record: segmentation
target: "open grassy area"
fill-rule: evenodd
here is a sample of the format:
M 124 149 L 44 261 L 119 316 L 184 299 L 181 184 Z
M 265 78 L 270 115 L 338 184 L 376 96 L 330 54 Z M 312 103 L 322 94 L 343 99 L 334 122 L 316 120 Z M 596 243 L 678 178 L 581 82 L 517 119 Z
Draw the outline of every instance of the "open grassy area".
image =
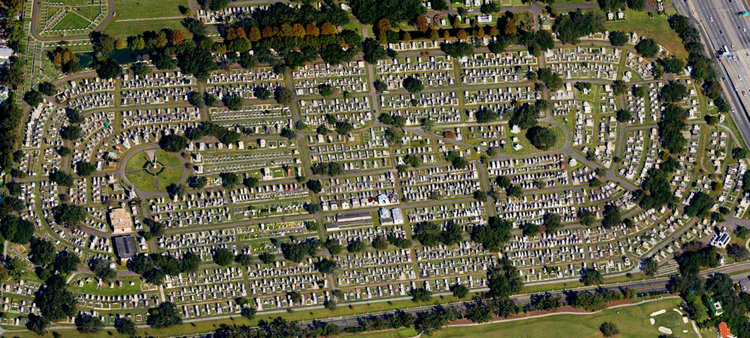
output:
M 635 32 L 640 35 L 652 38 L 679 57 L 686 58 L 687 54 L 678 35 L 669 27 L 667 15 L 658 15 L 653 11 L 640 11 L 626 10 L 626 20 L 622 21 L 607 21 L 605 24 L 606 29 L 611 31 L 616 30 L 630 32 Z M 649 16 L 649 13 L 653 14 L 653 18 Z
M 433 337 L 571 337 L 571 333 L 575 332 L 575 337 L 602 337 L 598 326 L 606 320 L 615 323 L 620 332 L 619 337 L 655 337 L 659 335 L 658 327 L 663 326 L 671 328 L 675 336 L 686 337 L 692 337 L 696 336 L 689 323 L 684 325 L 679 315 L 672 310 L 680 305 L 681 300 L 676 298 L 645 303 L 639 305 L 609 309 L 595 314 L 577 315 L 563 314 L 512 322 L 507 322 L 465 327 L 450 328 L 436 332 Z M 668 310 L 665 314 L 655 317 L 656 325 L 649 325 L 649 315 L 662 309 Z M 689 330 L 683 334 L 682 330 Z
M 96 18 L 101 12 L 101 10 L 99 6 L 83 6 L 85 7 L 80 7 L 76 9 L 76 12 L 92 21 L 96 19 Z
M 83 29 L 89 26 L 90 22 L 81 16 L 73 12 L 69 12 L 64 16 L 62 20 L 53 27 L 54 30 Z
M 163 190 L 170 184 L 179 182 L 183 173 L 182 162 L 174 155 L 161 150 L 157 150 L 155 155 L 157 164 L 163 169 L 155 170 L 151 171 L 158 172 L 157 177 L 159 183 L 157 187 L 153 174 L 146 171 L 147 162 L 149 161 L 146 152 L 140 152 L 132 157 L 125 165 L 126 176 L 134 185 L 142 190 L 152 192 Z
M 110 35 L 123 38 L 134 35 L 140 34 L 146 31 L 157 31 L 166 28 L 171 29 L 182 28 L 181 19 L 168 19 L 160 20 L 138 21 L 132 21 L 118 22 L 116 18 L 104 28 L 103 32 Z
M 186 0 L 169 1 L 159 0 L 114 0 L 115 8 L 115 20 L 151 18 L 160 17 L 165 17 L 182 16 L 178 6 L 183 5 L 181 6 L 189 7 Z

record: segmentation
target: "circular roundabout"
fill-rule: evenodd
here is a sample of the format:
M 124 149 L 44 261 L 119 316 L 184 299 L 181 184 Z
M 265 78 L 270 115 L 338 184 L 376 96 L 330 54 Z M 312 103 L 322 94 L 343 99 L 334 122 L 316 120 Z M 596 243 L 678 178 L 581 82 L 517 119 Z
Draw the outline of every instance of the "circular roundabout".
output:
M 185 168 L 183 160 L 177 155 L 162 150 L 157 147 L 144 148 L 127 155 L 121 171 L 124 174 L 124 178 L 139 192 L 153 193 L 164 191 L 169 184 L 179 183 L 185 180 L 187 174 Z

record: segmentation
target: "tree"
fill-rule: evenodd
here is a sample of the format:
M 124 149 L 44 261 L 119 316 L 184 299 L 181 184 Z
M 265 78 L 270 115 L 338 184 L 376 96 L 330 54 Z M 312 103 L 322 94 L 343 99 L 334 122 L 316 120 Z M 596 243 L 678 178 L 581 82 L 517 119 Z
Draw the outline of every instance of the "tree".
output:
M 414 288 L 409 291 L 409 295 L 412 297 L 412 301 L 417 302 L 429 302 L 432 297 L 432 292 L 424 288 Z
M 50 321 L 59 321 L 69 317 L 73 317 L 77 311 L 77 301 L 75 296 L 65 288 L 66 284 L 64 278 L 58 275 L 53 275 L 47 279 L 36 294 L 34 301 L 41 313 L 43 317 Z
M 56 252 L 54 245 L 50 242 L 46 240 L 38 238 L 32 238 L 30 245 L 30 251 L 29 260 L 34 264 L 41 267 L 45 267 L 53 262 L 55 258 Z
M 105 58 L 105 59 L 98 62 L 95 67 L 98 76 L 103 79 L 113 79 L 122 76 L 123 72 L 122 67 L 118 63 L 113 60 L 109 58 Z
M 35 333 L 39 335 L 43 335 L 50 323 L 47 319 L 42 316 L 33 313 L 29 313 L 27 317 L 28 319 L 26 324 L 26 328 L 30 331 Z
M 318 86 L 318 89 L 321 96 L 326 97 L 331 96 L 333 93 L 333 89 L 330 84 L 322 84 Z
M 185 185 L 178 183 L 172 183 L 166 187 L 166 191 L 169 195 L 171 198 L 180 197 L 184 196 L 186 192 L 186 189 Z
M 188 139 L 183 136 L 174 134 L 170 134 L 161 137 L 159 141 L 159 146 L 164 150 L 170 152 L 179 152 L 184 150 L 187 146 Z
M 49 82 L 43 82 L 38 85 L 38 90 L 43 94 L 49 96 L 54 96 L 57 92 L 55 85 Z
M 498 119 L 499 118 L 499 114 L 495 111 L 490 110 L 486 108 L 482 107 L 475 112 L 475 116 L 478 123 L 487 123 L 492 122 Z
M 259 183 L 259 179 L 257 177 L 253 176 L 248 176 L 243 179 L 242 184 L 248 188 L 254 188 L 258 187 Z
M 156 329 L 164 328 L 183 323 L 178 310 L 174 303 L 168 302 L 162 302 L 158 307 L 154 308 L 150 308 L 148 311 L 147 324 Z
M 615 205 L 611 204 L 607 204 L 604 208 L 603 214 L 602 225 L 605 229 L 608 229 L 622 224 L 622 218 L 621 213 Z
M 473 52 L 473 47 L 470 43 L 459 41 L 456 42 L 450 43 L 446 42 L 441 44 L 441 49 L 446 55 L 457 58 L 472 56 Z M 457 37 L 461 40 L 466 40 L 468 37 L 465 31 L 459 29 L 459 33 L 464 32 L 460 35 Z
M 563 81 L 559 74 L 555 73 L 549 68 L 539 68 L 537 72 L 537 76 L 539 80 L 541 80 L 550 91 L 555 91 L 563 86 Z
M 743 246 L 741 246 L 737 244 L 731 244 L 726 248 L 727 250 L 727 255 L 732 258 L 736 261 L 738 262 L 747 260 L 750 256 L 750 252 Z
M 580 36 L 585 36 L 594 33 L 599 32 L 604 30 L 604 16 L 598 12 L 591 12 L 583 13 L 580 9 L 556 17 L 555 22 L 553 26 L 553 30 L 561 41 L 566 44 L 578 44 Z
M 598 285 L 603 283 L 603 278 L 600 272 L 593 268 L 585 268 L 581 270 L 581 281 L 584 285 L 588 286 L 593 285 Z
M 519 273 L 508 258 L 505 257 L 498 260 L 497 264 L 491 267 L 487 271 L 487 284 L 489 288 L 488 296 L 504 298 L 514 294 L 520 292 L 523 286 L 523 283 Z
M 363 251 L 365 248 L 365 243 L 360 240 L 353 240 L 348 243 L 347 247 L 347 251 L 351 253 L 355 253 Z
M 118 333 L 125 335 L 132 336 L 136 335 L 136 328 L 135 324 L 132 320 L 122 317 L 118 317 L 115 321 L 114 326 Z
M 203 81 L 207 80 L 211 72 L 218 68 L 213 56 L 209 50 L 202 48 L 193 48 L 191 49 L 187 49 L 184 53 L 178 54 L 178 65 L 184 74 L 195 76 L 199 81 Z
M 543 217 L 543 224 L 545 227 L 545 232 L 550 233 L 556 232 L 558 230 L 562 227 L 562 215 L 555 213 L 546 213 Z
M 626 109 L 619 109 L 616 113 L 616 117 L 617 121 L 623 123 L 631 121 L 632 117 L 632 115 L 630 111 Z
M 635 192 L 636 197 L 639 201 L 639 206 L 645 210 L 660 208 L 674 199 L 674 196 L 666 172 L 663 170 L 653 168 L 648 171 L 648 174 L 642 183 L 641 190 Z
M 701 191 L 693 195 L 688 206 L 685 209 L 685 214 L 690 217 L 696 217 L 705 218 L 709 216 L 711 208 L 715 205 L 715 200 L 709 195 Z
M 658 267 L 658 262 L 652 257 L 645 259 L 642 264 L 642 271 L 648 276 L 654 276 L 658 270 L 659 266 Z
M 254 319 L 256 314 L 256 309 L 251 307 L 243 307 L 241 311 L 241 315 L 246 318 L 250 320 Z
M 85 220 L 87 213 L 85 209 L 79 206 L 70 204 L 65 204 L 65 203 L 57 206 L 52 209 L 54 217 L 55 222 L 66 227 L 75 227 Z M 56 321 L 51 319 L 49 320 Z
M 536 224 L 530 223 L 527 222 L 522 225 L 521 226 L 523 235 L 529 237 L 533 237 L 539 234 L 541 230 L 540 226 Z
M 90 268 L 101 281 L 106 282 L 116 279 L 116 271 L 110 267 L 110 263 L 107 260 L 96 258 L 90 260 L 89 265 Z
M 272 264 L 275 260 L 275 256 L 272 254 L 270 253 L 264 252 L 260 254 L 258 258 L 265 264 Z
M 253 95 L 259 99 L 261 100 L 265 100 L 271 97 L 271 91 L 265 87 L 258 86 L 253 89 Z
M 222 181 L 222 186 L 229 188 L 233 188 L 235 186 L 240 183 L 240 179 L 238 175 L 234 173 L 230 172 L 223 172 L 219 174 Z
M 677 102 L 681 100 L 688 94 L 687 87 L 683 84 L 679 82 L 670 82 L 661 89 L 660 93 L 660 97 L 663 101 L 674 103 L 672 102 Z
M 388 88 L 387 84 L 384 82 L 380 80 L 377 80 L 373 82 L 373 86 L 377 93 L 381 93 L 385 92 Z
M 660 59 L 659 61 L 664 68 L 667 73 L 680 74 L 686 66 L 686 62 L 683 60 L 673 55 L 672 56 L 665 58 Z
M 34 224 L 28 220 L 24 220 L 16 216 L 11 215 L 0 219 L 0 231 L 3 237 L 13 243 L 22 244 L 29 243 L 34 233 Z M 9 198 L 5 198 L 6 203 Z
M 742 159 L 747 158 L 750 153 L 747 149 L 740 147 L 736 147 L 732 149 L 732 158 L 735 159 Z
M 550 128 L 539 126 L 534 126 L 526 131 L 526 136 L 532 144 L 537 148 L 541 150 L 547 150 L 551 148 L 557 141 L 557 136 Z
M 493 1 L 485 1 L 480 7 L 480 11 L 481 13 L 486 15 L 495 13 L 499 11 L 500 9 L 498 5 Z
M 151 67 L 146 63 L 144 62 L 138 62 L 133 64 L 130 68 L 134 75 L 139 77 L 142 78 L 151 73 L 152 71 Z
M 490 217 L 489 221 L 487 225 L 478 225 L 474 227 L 471 233 L 471 239 L 476 242 L 482 244 L 485 250 L 493 252 L 497 252 L 500 250 L 500 246 L 510 239 L 510 232 L 512 228 L 512 223 L 498 217 Z
M 54 270 L 61 274 L 67 274 L 70 272 L 75 271 L 77 267 L 80 262 L 80 258 L 76 254 L 71 252 L 67 250 L 62 250 L 57 254 L 53 263 Z
M 240 110 L 242 107 L 242 102 L 243 102 L 242 98 L 238 95 L 230 95 L 224 97 L 223 100 L 224 105 L 230 110 L 235 111 Z
M 384 18 L 394 23 L 402 21 L 410 20 L 419 15 L 424 14 L 426 10 L 420 0 L 354 0 L 350 2 L 352 8 L 352 12 L 363 24 L 373 24 L 379 19 Z
M 609 33 L 609 40 L 612 46 L 622 46 L 626 44 L 629 40 L 627 33 L 620 31 L 612 31 L 610 32 Z
M 59 185 L 67 187 L 71 187 L 74 183 L 74 181 L 72 177 L 66 173 L 58 170 L 56 170 L 51 173 L 49 177 L 51 181 Z
M 611 337 L 619 333 L 618 329 L 614 323 L 605 321 L 601 324 L 599 328 L 602 333 L 605 337 Z
M 25 93 L 23 98 L 25 102 L 29 104 L 31 107 L 35 107 L 42 103 L 42 97 L 41 93 L 35 90 L 32 90 Z
M 283 87 L 279 87 L 275 90 L 274 95 L 274 97 L 276 101 L 280 104 L 286 105 L 290 105 L 291 104 L 293 99 L 294 99 L 294 94 L 290 89 Z
M 318 180 L 309 180 L 306 184 L 307 187 L 314 193 L 319 193 L 322 189 L 322 183 Z
M 337 133 L 343 135 L 349 135 L 352 131 L 354 128 L 352 124 L 348 121 L 337 121 L 334 126 Z
M 582 210 L 578 213 L 578 217 L 582 225 L 589 226 L 593 225 L 595 221 L 596 217 L 594 213 L 589 210 Z
M 76 165 L 76 173 L 80 176 L 88 176 L 92 174 L 96 169 L 96 167 L 92 163 L 84 161 L 79 161 Z
M 318 262 L 317 262 L 315 266 L 317 270 L 321 273 L 328 275 L 328 274 L 332 274 L 338 269 L 338 265 L 335 261 L 327 259 L 322 259 Z
M 72 125 L 70 126 L 65 126 L 61 129 L 59 133 L 62 139 L 73 141 L 80 139 L 82 131 L 79 125 Z
M 388 243 L 387 239 L 383 236 L 378 236 L 373 240 L 371 244 L 374 249 L 382 251 L 382 250 L 386 250 L 388 247 Z
M 457 283 L 450 286 L 450 290 L 455 297 L 460 298 L 464 298 L 468 295 L 469 291 L 469 290 L 466 286 Z
M 659 47 L 655 40 L 649 38 L 645 38 L 636 44 L 635 48 L 638 53 L 642 56 L 647 58 L 651 58 L 655 56 L 659 51 Z
M 82 333 L 98 333 L 103 327 L 103 323 L 99 318 L 89 314 L 79 314 L 75 320 L 75 324 L 78 331 Z
M 227 266 L 232 263 L 234 259 L 234 255 L 230 250 L 223 248 L 222 248 L 215 250 L 215 251 L 213 255 L 213 261 L 217 264 L 221 266 Z
M 414 228 L 414 232 L 412 238 L 420 242 L 424 246 L 434 246 L 439 244 L 440 238 L 440 228 L 437 224 L 430 222 L 422 222 L 417 224 Z
M 522 129 L 528 129 L 537 125 L 537 119 L 539 118 L 540 112 L 538 108 L 534 105 L 532 105 L 525 103 L 520 106 L 514 109 L 511 117 L 509 123 L 514 126 L 517 126 Z
M 409 76 L 404 79 L 402 84 L 405 89 L 411 93 L 416 93 L 421 92 L 424 88 L 424 86 L 420 80 L 411 76 Z
M 387 58 L 387 54 L 386 51 L 378 41 L 372 38 L 368 38 L 363 41 L 363 59 L 367 62 L 371 64 L 377 64 L 381 60 Z
M 255 67 L 258 63 L 257 59 L 254 55 L 249 53 L 250 52 L 244 52 L 240 54 L 238 61 L 238 62 L 241 67 L 245 69 L 251 69 Z M 253 27 L 256 31 L 257 31 L 257 27 Z M 251 28 L 251 32 L 253 31 Z
M 622 80 L 615 80 L 613 83 L 613 91 L 614 95 L 621 95 L 625 94 L 628 90 L 629 88 L 627 84 Z

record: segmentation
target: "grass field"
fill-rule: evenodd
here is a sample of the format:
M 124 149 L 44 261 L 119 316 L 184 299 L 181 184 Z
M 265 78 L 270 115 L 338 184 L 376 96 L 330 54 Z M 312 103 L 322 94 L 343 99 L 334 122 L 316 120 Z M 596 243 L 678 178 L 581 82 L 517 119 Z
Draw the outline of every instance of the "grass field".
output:
M 62 20 L 53 27 L 54 30 L 80 29 L 84 29 L 89 26 L 90 22 L 85 19 L 79 15 L 71 12 L 70 12 L 65 15 Z
M 76 9 L 76 12 L 92 21 L 99 15 L 101 11 L 99 6 L 83 6 L 85 7 L 80 7 Z
M 157 176 L 159 184 L 158 189 L 153 175 L 147 172 L 143 169 L 148 159 L 145 152 L 139 153 L 132 157 L 125 165 L 126 176 L 134 185 L 142 190 L 150 192 L 154 192 L 165 189 L 169 184 L 178 182 L 182 178 L 183 170 L 181 161 L 177 157 L 162 150 L 157 150 L 156 155 L 156 159 L 164 168 Z
M 678 35 L 669 27 L 667 15 L 657 15 L 655 12 L 626 10 L 625 12 L 627 20 L 621 21 L 609 21 L 605 23 L 606 30 L 617 30 L 629 32 L 635 32 L 640 35 L 652 38 L 679 57 L 686 58 L 687 54 Z M 654 17 L 649 17 L 648 13 L 652 13 Z
M 135 19 L 161 17 L 165 17 L 182 16 L 178 7 L 181 5 L 187 7 L 188 5 L 186 0 L 171 1 L 157 0 L 115 0 L 114 2 L 115 6 L 116 20 L 129 19 Z
M 181 23 L 181 19 L 150 20 L 148 21 L 136 21 L 116 22 L 119 17 L 111 22 L 104 28 L 103 32 L 113 36 L 125 38 L 129 36 L 140 34 L 146 31 L 158 31 L 165 28 L 174 29 L 182 27 Z
M 658 327 L 663 326 L 671 328 L 675 336 L 686 337 L 692 337 L 696 336 L 689 323 L 684 325 L 679 315 L 672 310 L 680 305 L 681 299 L 666 299 L 632 306 L 609 309 L 595 314 L 579 315 L 556 315 L 519 321 L 457 328 L 450 328 L 436 332 L 433 337 L 542 337 L 548 338 L 557 337 L 570 337 L 571 333 L 575 332 L 575 337 L 602 337 L 598 326 L 606 320 L 615 323 L 620 332 L 617 337 L 655 337 L 659 335 Z M 668 310 L 665 314 L 655 317 L 656 325 L 649 325 L 649 314 L 662 309 Z M 683 334 L 682 330 L 689 330 Z

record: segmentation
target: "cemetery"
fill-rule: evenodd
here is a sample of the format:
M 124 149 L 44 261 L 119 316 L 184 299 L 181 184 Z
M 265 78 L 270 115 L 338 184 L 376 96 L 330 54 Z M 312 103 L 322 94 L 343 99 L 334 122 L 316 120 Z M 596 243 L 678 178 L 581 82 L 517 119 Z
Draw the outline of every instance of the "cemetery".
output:
M 28 107 L 13 159 L 13 172 L 2 176 L 0 201 L 15 222 L 33 230 L 23 244 L 10 239 L 20 232 L 5 233 L 7 258 L 17 257 L 28 266 L 25 272 L 2 283 L 2 326 L 21 329 L 29 320 L 26 315 L 43 311 L 33 298 L 60 269 L 54 259 L 41 265 L 33 252 L 40 239 L 79 258 L 65 281 L 81 313 L 92 313 L 108 328 L 125 317 L 141 329 L 149 327 L 149 309 L 172 303 L 184 323 L 217 322 L 231 318 L 239 324 L 259 323 L 253 316 L 332 316 L 336 307 L 375 304 L 394 311 L 420 292 L 429 292 L 433 302 L 447 302 L 457 285 L 467 287 L 469 299 L 493 288 L 489 271 L 508 263 L 526 286 L 544 288 L 582 286 L 587 271 L 597 271 L 605 282 L 675 275 L 685 245 L 705 247 L 723 227 L 746 223 L 750 201 L 750 173 L 742 138 L 729 116 L 705 94 L 706 88 L 685 69 L 663 75 L 663 59 L 675 53 L 658 45 L 655 57 L 645 57 L 636 46 L 646 38 L 630 32 L 623 44 L 610 44 L 608 31 L 582 36 L 579 44 L 563 43 L 555 29 L 552 46 L 541 48 L 513 43 L 498 50 L 486 45 L 500 42 L 477 24 L 494 21 L 480 0 L 453 3 L 473 14 L 455 17 L 457 25 L 432 15 L 426 29 L 405 40 L 399 29 L 366 32 L 336 23 L 325 35 L 315 23 L 242 28 L 240 22 L 275 5 L 233 4 L 220 10 L 185 2 L 185 11 L 207 30 L 175 33 L 176 38 L 203 40 L 216 67 L 207 72 L 184 65 L 190 61 L 171 57 L 183 53 L 171 32 L 163 47 L 122 48 L 149 71 L 137 74 L 137 65 L 127 65 L 114 77 L 101 76 L 96 69 L 62 75 L 39 104 Z M 97 0 L 74 5 L 42 0 L 42 36 L 85 36 L 99 25 L 110 4 Z M 277 44 L 307 41 L 317 54 L 322 39 L 345 39 L 335 34 L 361 34 L 367 39 L 354 56 L 331 62 L 325 57 L 299 61 L 308 44 L 279 52 Z M 427 38 L 435 25 L 450 37 L 457 29 L 473 35 L 450 42 L 471 46 L 456 57 L 437 39 Z M 240 28 L 250 47 L 232 49 L 224 28 Z M 120 11 L 114 20 L 136 25 L 143 7 Z M 76 316 L 66 315 L 52 326 L 73 327 Z M 646 274 L 644 261 L 656 261 L 657 270 Z M 159 53 L 166 53 L 175 65 L 163 65 Z M 143 0 L 136 6 L 167 6 Z M 378 45 L 375 53 L 367 49 L 371 39 Z

